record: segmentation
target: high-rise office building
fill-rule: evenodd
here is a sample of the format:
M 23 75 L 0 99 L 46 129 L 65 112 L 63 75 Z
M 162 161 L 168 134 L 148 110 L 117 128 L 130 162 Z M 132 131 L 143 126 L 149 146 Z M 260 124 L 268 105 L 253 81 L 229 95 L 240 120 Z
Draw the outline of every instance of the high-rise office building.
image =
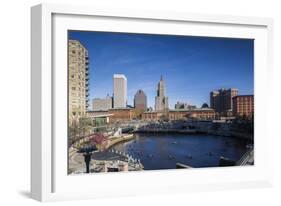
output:
M 215 109 L 216 112 L 222 114 L 224 114 L 233 109 L 233 100 L 232 102 L 233 97 L 234 97 L 238 95 L 238 89 L 231 88 L 229 89 L 221 89 L 217 91 L 214 91 L 210 92 L 210 104 L 211 108 Z
M 214 109 L 216 113 L 217 112 L 218 112 L 219 109 L 217 108 L 221 107 L 219 105 L 220 101 L 218 100 L 220 100 L 219 96 L 219 92 L 217 91 L 211 91 L 210 94 L 210 107 Z
M 138 90 L 135 95 L 134 98 L 134 105 L 135 109 L 137 109 L 146 110 L 147 108 L 147 99 L 146 95 L 142 90 Z
M 114 91 L 113 98 L 113 102 L 114 108 L 126 108 L 127 104 L 127 79 L 125 75 L 121 74 L 114 74 L 113 79 Z
M 168 97 L 164 96 L 166 95 L 165 86 L 165 82 L 162 76 L 161 77 L 161 78 L 158 84 L 157 91 L 157 96 L 155 98 L 155 110 L 158 111 L 167 111 L 169 107 L 168 104 Z
M 107 95 L 106 98 L 94 98 L 92 102 L 92 110 L 95 111 L 106 111 L 113 108 L 112 107 L 113 100 L 111 96 Z
M 68 61 L 69 66 L 68 70 L 69 86 L 69 114 L 70 120 L 79 120 L 79 118 L 86 115 L 86 111 L 89 105 L 88 106 L 89 87 L 88 89 L 89 83 L 89 68 L 88 51 L 79 41 L 75 40 L 69 40 L 68 45 L 68 55 L 69 63 Z

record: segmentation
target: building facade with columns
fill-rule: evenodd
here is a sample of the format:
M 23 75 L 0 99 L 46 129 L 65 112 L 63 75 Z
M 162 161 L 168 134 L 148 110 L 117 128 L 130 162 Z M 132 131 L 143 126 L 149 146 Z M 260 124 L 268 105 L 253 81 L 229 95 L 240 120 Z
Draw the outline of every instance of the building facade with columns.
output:
M 105 111 L 111 109 L 112 109 L 113 103 L 113 98 L 110 96 L 108 95 L 104 98 L 94 98 L 92 102 L 92 110 L 95 111 Z
M 189 119 L 208 120 L 214 120 L 216 116 L 215 113 L 214 109 L 210 108 L 201 108 L 199 109 L 181 109 L 169 110 L 168 113 L 164 112 L 159 112 L 155 111 L 151 112 L 144 112 L 142 115 L 142 120 L 153 121 L 157 121 L 162 119 L 173 120 L 185 120 Z

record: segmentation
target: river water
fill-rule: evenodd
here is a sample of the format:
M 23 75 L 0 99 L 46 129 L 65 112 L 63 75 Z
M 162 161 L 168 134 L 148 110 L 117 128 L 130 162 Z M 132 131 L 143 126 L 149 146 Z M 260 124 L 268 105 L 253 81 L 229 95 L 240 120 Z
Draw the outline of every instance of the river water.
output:
M 207 135 L 163 134 L 158 134 L 152 133 L 150 134 L 134 134 L 135 138 L 131 141 L 119 143 L 113 146 L 113 149 L 124 152 L 130 155 L 134 158 L 139 159 L 143 165 L 145 170 L 172 169 L 176 168 L 176 163 L 182 163 L 196 168 L 205 167 L 214 167 L 219 166 L 220 155 L 236 161 L 239 160 L 246 151 L 247 141 L 232 137 L 226 137 Z

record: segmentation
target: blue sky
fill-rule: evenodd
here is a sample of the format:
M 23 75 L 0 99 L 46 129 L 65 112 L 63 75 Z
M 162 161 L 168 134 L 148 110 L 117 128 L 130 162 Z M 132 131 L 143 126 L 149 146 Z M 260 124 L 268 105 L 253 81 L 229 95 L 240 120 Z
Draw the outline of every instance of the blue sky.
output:
M 246 39 L 218 38 L 164 35 L 137 34 L 102 32 L 74 31 L 69 31 L 69 39 L 79 40 L 89 51 L 90 67 L 90 100 L 96 97 L 103 98 L 108 94 L 112 95 L 113 91 L 113 73 L 120 73 L 126 75 L 128 82 L 128 104 L 133 105 L 133 98 L 138 89 L 142 89 L 146 93 L 148 100 L 148 105 L 154 108 L 154 103 L 158 81 L 160 80 L 160 76 L 163 75 L 166 85 L 167 96 L 169 97 L 169 107 L 174 109 L 174 104 L 178 101 L 185 102 L 199 106 L 205 102 L 209 104 L 209 94 L 211 90 L 222 88 L 237 88 L 240 94 L 253 94 L 254 71 L 253 60 L 254 40 Z

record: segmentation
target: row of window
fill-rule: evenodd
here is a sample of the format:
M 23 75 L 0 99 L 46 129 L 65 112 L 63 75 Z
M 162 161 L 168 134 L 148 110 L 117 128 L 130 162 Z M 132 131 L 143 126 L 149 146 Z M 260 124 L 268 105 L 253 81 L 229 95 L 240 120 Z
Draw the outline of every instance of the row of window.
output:
M 234 106 L 234 108 L 253 108 L 255 106 L 249 105 L 238 105 Z
M 83 92 L 87 89 L 84 87 L 78 87 L 78 89 L 76 90 L 76 87 L 71 87 L 71 89 L 72 91 L 78 91 Z M 80 83 L 79 86 L 81 86 Z
M 82 80 L 80 81 L 85 81 L 85 78 L 82 77 L 81 79 L 81 75 L 78 75 L 78 79 Z M 77 76 L 73 74 L 71 76 L 72 80 L 73 79 Z
M 80 115 L 85 113 L 83 112 L 72 112 L 72 115 L 75 116 L 76 114 Z
M 87 104 L 85 100 L 84 101 L 78 100 L 80 101 L 72 100 L 70 103 L 72 107 L 74 107 L 78 105 L 79 105 L 83 106 Z

